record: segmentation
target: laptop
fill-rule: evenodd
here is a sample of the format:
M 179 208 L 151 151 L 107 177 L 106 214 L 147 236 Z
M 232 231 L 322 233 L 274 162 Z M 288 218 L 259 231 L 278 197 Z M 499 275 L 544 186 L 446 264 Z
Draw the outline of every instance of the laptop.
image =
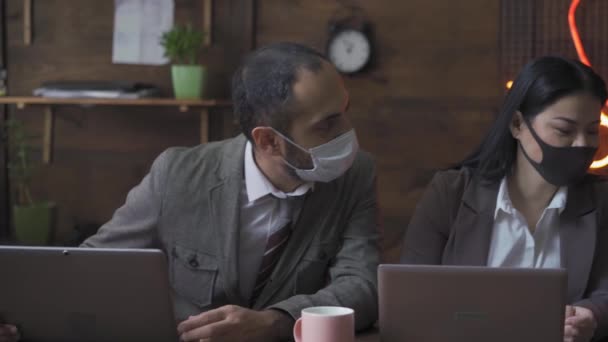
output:
M 564 269 L 489 268 L 485 267 L 389 265 L 379 265 L 378 275 L 379 283 L 379 323 L 381 342 L 415 341 L 420 342 L 488 342 L 539 342 L 563 342 L 564 319 L 567 291 L 567 275 Z
M 130 341 L 165 342 L 178 340 L 169 285 L 166 258 L 161 250 L 65 248 L 43 247 L 16 247 L 0 246 L 0 320 L 18 325 L 24 341 L 50 342 L 59 341 L 78 341 L 101 342 Z

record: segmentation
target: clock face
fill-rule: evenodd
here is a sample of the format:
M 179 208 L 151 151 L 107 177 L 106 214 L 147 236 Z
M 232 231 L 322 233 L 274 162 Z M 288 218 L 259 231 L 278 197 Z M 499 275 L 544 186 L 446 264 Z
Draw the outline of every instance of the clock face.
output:
M 345 73 L 351 73 L 359 71 L 366 65 L 370 58 L 371 54 L 371 48 L 369 39 L 360 31 L 354 30 L 343 30 L 334 35 L 328 45 L 328 57 L 334 64 L 339 71 Z

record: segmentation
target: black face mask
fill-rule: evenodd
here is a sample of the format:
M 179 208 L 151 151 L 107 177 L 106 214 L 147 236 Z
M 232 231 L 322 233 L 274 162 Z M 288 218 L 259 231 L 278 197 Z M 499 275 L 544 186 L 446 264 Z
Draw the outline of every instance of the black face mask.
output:
M 540 164 L 530 158 L 523 147 L 519 141 L 519 143 L 524 155 L 533 166 L 546 181 L 556 186 L 570 185 L 580 180 L 585 176 L 590 165 L 597 150 L 597 147 L 554 147 L 544 142 L 536 133 L 528 119 L 524 119 L 532 135 L 541 148 L 543 156 Z

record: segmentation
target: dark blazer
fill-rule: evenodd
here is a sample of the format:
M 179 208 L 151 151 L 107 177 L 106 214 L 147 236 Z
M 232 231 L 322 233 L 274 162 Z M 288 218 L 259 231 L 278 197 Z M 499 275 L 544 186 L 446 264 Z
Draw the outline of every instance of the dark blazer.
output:
M 493 227 L 495 206 L 500 182 L 487 183 L 475 177 L 470 169 L 464 168 L 460 170 L 441 171 L 435 175 L 419 203 L 406 233 L 401 262 L 409 264 L 431 264 L 485 266 L 487 262 Z M 560 216 L 561 226 L 560 230 L 562 266 L 568 271 L 568 303 L 587 308 L 593 312 L 598 323 L 596 338 L 608 336 L 608 183 L 590 178 L 568 189 L 567 206 Z
M 239 295 L 238 261 L 245 256 L 238 255 L 240 193 L 244 183 L 244 155 L 246 139 L 241 135 L 235 138 L 191 148 L 172 148 L 160 155 L 143 181 L 129 193 L 126 202 L 100 230 L 97 234 L 84 242 L 84 247 L 161 248 L 167 255 L 177 320 L 228 304 L 250 307 L 250 299 Z M 375 192 L 375 166 L 368 154 L 360 152 L 351 168 L 344 175 L 329 183 L 316 183 L 313 191 L 307 195 L 287 246 L 271 277 L 272 281 L 265 288 L 251 307 L 255 309 L 274 308 L 282 310 L 298 319 L 301 309 L 312 306 L 347 306 L 356 310 L 356 328 L 366 328 L 377 319 L 377 266 L 379 262 L 378 237 L 378 213 Z

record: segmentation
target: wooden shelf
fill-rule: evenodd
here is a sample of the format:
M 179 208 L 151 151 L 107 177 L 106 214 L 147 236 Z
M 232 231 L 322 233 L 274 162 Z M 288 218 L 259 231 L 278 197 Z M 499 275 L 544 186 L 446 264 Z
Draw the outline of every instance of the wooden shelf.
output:
M 76 98 L 48 98 L 40 97 L 0 96 L 0 104 L 14 104 L 18 109 L 22 109 L 28 106 L 44 106 L 43 146 L 43 162 L 50 163 L 52 159 L 52 148 L 54 137 L 54 116 L 53 107 L 69 105 L 92 106 L 173 106 L 178 108 L 180 112 L 185 112 L 192 108 L 198 108 L 200 117 L 200 142 L 205 144 L 208 140 L 208 116 L 211 109 L 223 107 L 228 107 L 232 104 L 228 100 L 205 99 L 200 99 L 184 100 L 169 98 L 116 99 Z
M 153 98 L 131 99 L 124 99 L 70 98 L 55 98 L 33 97 L 5 96 L 0 96 L 0 104 L 14 104 L 21 108 L 30 105 L 81 105 L 86 106 L 90 105 L 109 106 L 175 106 L 180 108 L 195 107 L 226 107 L 232 104 L 226 100 L 206 99 L 200 99 L 184 100 L 169 98 Z

